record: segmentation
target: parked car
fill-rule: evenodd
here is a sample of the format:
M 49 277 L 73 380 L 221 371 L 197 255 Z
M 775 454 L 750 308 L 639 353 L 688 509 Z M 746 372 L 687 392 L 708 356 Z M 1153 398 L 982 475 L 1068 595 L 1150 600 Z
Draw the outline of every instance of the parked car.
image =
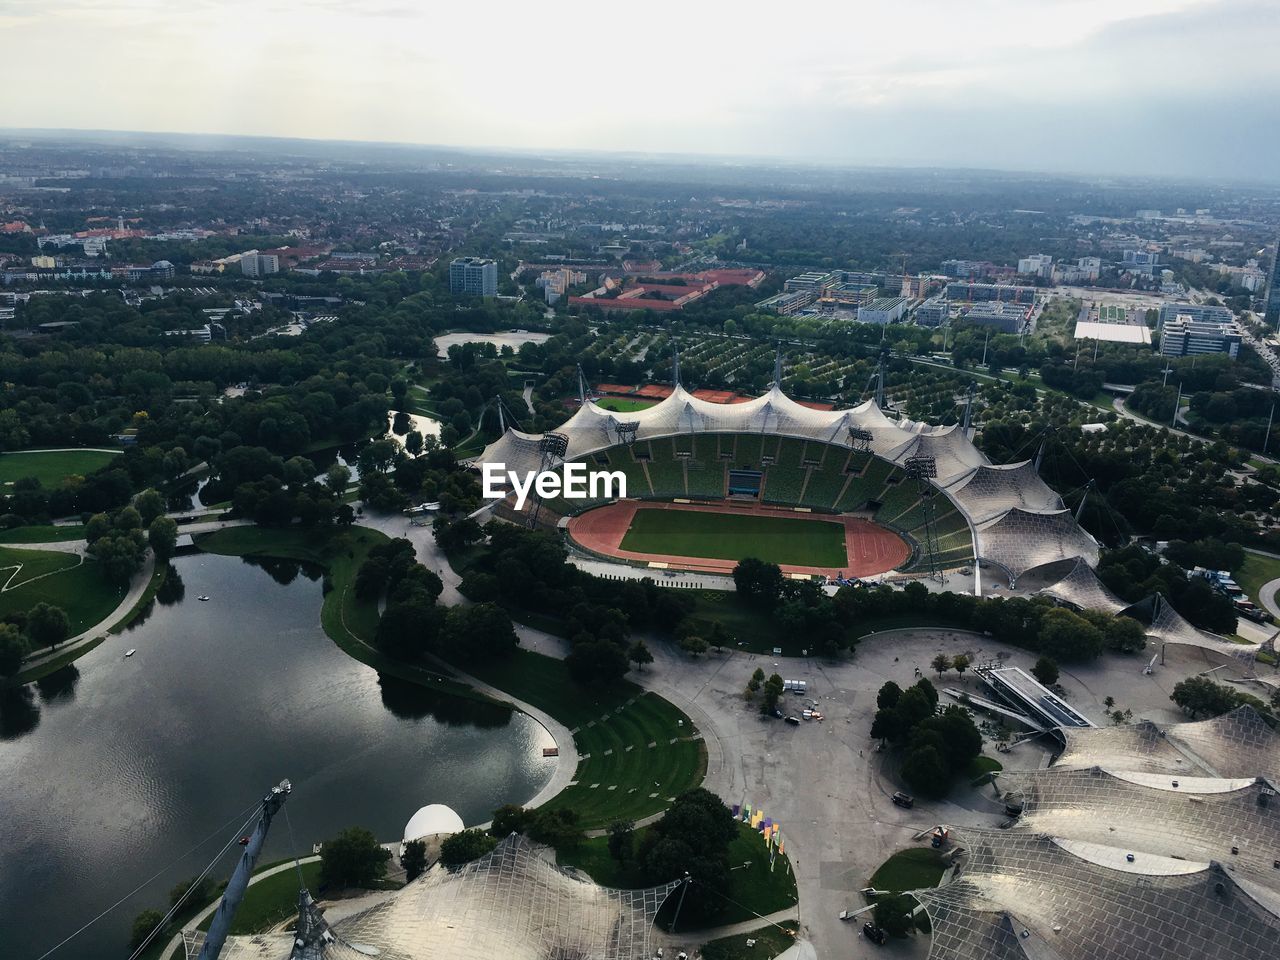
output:
M 865 937 L 878 945 L 884 945 L 887 940 L 887 935 L 885 931 L 877 926 L 872 922 L 869 921 L 864 924 L 862 931 Z
M 789 724 L 799 726 L 801 722 L 800 719 L 794 716 L 785 716 L 785 722 Z
M 914 806 L 914 800 L 911 796 L 899 791 L 894 793 L 891 798 L 893 803 L 897 806 L 910 809 Z

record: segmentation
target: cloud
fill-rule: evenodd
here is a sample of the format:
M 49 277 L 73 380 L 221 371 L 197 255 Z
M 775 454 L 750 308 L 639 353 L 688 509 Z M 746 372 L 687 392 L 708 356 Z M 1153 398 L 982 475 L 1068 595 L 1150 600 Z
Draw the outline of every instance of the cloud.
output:
M 577 148 L 723 153 L 927 164 L 1274 176 L 1262 155 L 1280 140 L 1273 92 L 1280 81 L 1280 23 L 1272 4 L 1243 0 L 978 0 L 898 0 L 894 3 L 742 0 L 734 5 L 653 0 L 642 8 L 566 0 L 538 7 L 498 0 L 482 7 L 383 0 L 188 0 L 178 6 L 167 0 L 0 0 L 7 55 L 0 59 L 0 85 L 25 90 L 38 77 L 40 97 L 8 98 L 0 109 L 0 125 L 221 132 L 537 148 Z

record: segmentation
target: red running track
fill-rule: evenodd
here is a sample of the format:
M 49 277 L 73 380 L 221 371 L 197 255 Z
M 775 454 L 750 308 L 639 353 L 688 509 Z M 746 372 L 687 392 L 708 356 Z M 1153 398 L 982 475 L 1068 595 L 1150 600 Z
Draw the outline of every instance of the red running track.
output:
M 696 511 L 716 513 L 749 513 L 838 523 L 844 527 L 847 564 L 841 568 L 781 565 L 782 572 L 828 576 L 870 577 L 896 569 L 908 560 L 911 549 L 898 534 L 861 517 L 798 512 L 786 508 L 772 507 L 749 501 L 724 501 L 718 504 L 672 503 L 624 500 L 585 512 L 568 520 L 567 531 L 572 540 L 594 553 L 640 562 L 662 562 L 675 569 L 712 573 L 731 573 L 736 564 L 734 560 L 643 553 L 621 549 L 621 543 L 637 511 L 654 509 Z

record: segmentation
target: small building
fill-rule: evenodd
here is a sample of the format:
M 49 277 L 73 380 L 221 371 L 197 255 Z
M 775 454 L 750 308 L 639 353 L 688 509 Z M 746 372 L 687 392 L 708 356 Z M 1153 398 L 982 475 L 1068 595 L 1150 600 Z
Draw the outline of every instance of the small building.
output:
M 1018 334 L 1022 332 L 1030 318 L 1031 307 L 1027 305 L 1002 301 L 992 301 L 973 304 L 964 315 L 966 320 L 979 325 L 993 327 L 1004 333 Z

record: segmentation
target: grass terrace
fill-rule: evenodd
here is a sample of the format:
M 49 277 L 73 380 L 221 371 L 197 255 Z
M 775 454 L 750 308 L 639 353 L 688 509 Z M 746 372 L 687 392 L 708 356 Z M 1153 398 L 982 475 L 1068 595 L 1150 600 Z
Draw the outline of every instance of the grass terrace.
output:
M 66 612 L 70 625 L 70 637 L 89 630 L 108 616 L 121 602 L 128 590 L 113 585 L 104 578 L 97 563 L 74 553 L 20 549 L 0 546 L 0 617 L 25 611 L 41 601 L 61 607 Z
M 573 683 L 563 661 L 520 650 L 512 658 L 468 666 L 468 670 L 482 680 L 547 713 L 571 729 L 581 759 L 572 784 L 546 804 L 552 808 L 571 808 L 579 813 L 586 829 L 602 828 L 616 818 L 640 819 L 664 810 L 675 796 L 700 784 L 706 771 L 706 747 L 689 718 L 667 701 L 627 681 L 608 689 L 585 689 Z

